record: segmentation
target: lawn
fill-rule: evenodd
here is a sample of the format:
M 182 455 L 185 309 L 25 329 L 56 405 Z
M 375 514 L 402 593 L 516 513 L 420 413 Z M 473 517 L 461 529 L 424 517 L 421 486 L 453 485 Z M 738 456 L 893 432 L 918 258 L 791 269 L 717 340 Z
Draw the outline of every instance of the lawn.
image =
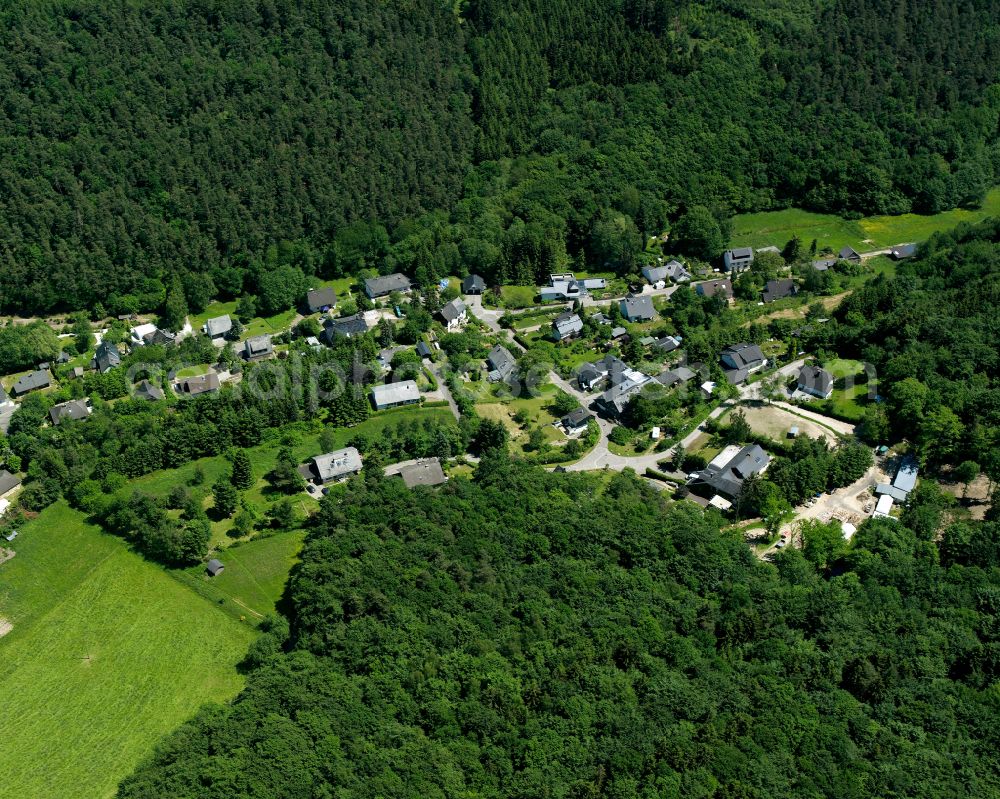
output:
M 973 210 L 957 209 L 933 215 L 904 214 L 897 216 L 874 216 L 852 221 L 834 215 L 814 213 L 794 208 L 777 211 L 738 215 L 733 218 L 732 246 L 760 247 L 769 245 L 782 246 L 796 234 L 807 247 L 815 238 L 820 248 L 828 247 L 835 251 L 848 244 L 860 252 L 883 248 L 903 242 L 923 241 L 935 232 L 950 229 L 963 222 L 974 223 L 991 216 L 1000 216 L 1000 186 L 988 193 L 981 208 Z
M 865 406 L 869 401 L 867 395 L 869 388 L 868 383 L 864 381 L 864 366 L 860 361 L 837 358 L 822 365 L 835 377 L 834 390 L 830 398 L 817 406 L 817 410 L 827 409 L 830 413 L 855 421 L 863 419 Z
M 260 317 L 255 318 L 246 325 L 242 338 L 258 335 L 281 333 L 289 329 L 298 312 L 293 308 L 273 316 L 264 318 Z M 189 320 L 193 328 L 198 332 L 208 319 L 228 314 L 235 318 L 237 301 L 221 302 L 217 301 L 211 303 L 202 313 L 190 316 Z
M 550 443 L 565 441 L 565 435 L 552 425 L 558 419 L 547 406 L 552 402 L 555 392 L 554 387 L 548 385 L 540 396 L 519 398 L 502 401 L 484 401 L 476 405 L 477 412 L 481 417 L 501 421 L 510 431 L 512 445 L 521 453 L 529 439 L 528 428 L 541 426 L 546 441 Z M 528 418 L 523 427 L 512 418 L 520 411 L 524 411 Z
M 291 568 L 297 561 L 305 535 L 305 530 L 294 530 L 259 538 L 232 546 L 217 554 L 225 565 L 224 573 L 210 578 L 199 565 L 178 573 L 178 577 L 208 599 L 225 607 L 233 614 L 259 618 L 274 611 L 277 603 L 281 597 Z
M 255 634 L 250 625 L 239 623 L 150 563 L 133 554 L 122 541 L 100 532 L 63 503 L 57 503 L 21 529 L 15 558 L 0 567 L 2 611 L 15 627 L 0 642 L 0 734 L 5 754 L 0 760 L 0 797 L 111 797 L 119 780 L 131 772 L 162 737 L 192 715 L 203 703 L 227 701 L 241 689 L 243 681 L 235 668 Z
M 538 292 L 534 286 L 515 286 L 511 285 L 501 287 L 501 293 L 504 307 L 510 309 L 517 309 L 531 307 L 535 305 L 535 298 Z

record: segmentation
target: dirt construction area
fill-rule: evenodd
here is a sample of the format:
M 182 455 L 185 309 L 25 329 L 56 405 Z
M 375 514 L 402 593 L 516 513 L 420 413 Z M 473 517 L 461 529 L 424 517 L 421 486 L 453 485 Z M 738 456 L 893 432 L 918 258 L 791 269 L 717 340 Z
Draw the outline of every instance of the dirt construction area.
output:
M 751 429 L 756 433 L 780 441 L 785 440 L 788 436 L 789 429 L 794 426 L 798 427 L 799 435 L 807 435 L 812 438 L 825 437 L 830 444 L 836 444 L 836 436 L 832 431 L 813 421 L 796 415 L 782 408 L 774 406 L 745 406 L 741 408 Z

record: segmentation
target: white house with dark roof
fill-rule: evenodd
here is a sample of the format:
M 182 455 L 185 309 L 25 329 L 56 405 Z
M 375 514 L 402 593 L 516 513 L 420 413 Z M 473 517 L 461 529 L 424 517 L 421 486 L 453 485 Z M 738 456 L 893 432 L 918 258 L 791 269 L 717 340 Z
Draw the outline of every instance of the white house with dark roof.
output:
M 462 291 L 464 295 L 481 295 L 485 292 L 487 287 L 485 280 L 480 276 L 475 274 L 470 274 L 463 279 L 462 284 Z
M 754 252 L 752 248 L 748 247 L 741 247 L 725 251 L 723 255 L 723 259 L 725 271 L 735 274 L 749 269 L 753 262 L 754 256 Z
M 820 399 L 827 399 L 832 395 L 834 384 L 834 379 L 831 373 L 815 365 L 803 365 L 800 370 L 797 380 L 797 389 Z
M 739 496 L 743 483 L 747 478 L 764 473 L 770 464 L 770 456 L 758 444 L 750 444 L 742 448 L 732 445 L 727 447 L 721 452 L 688 483 L 691 490 L 700 493 L 712 493 L 732 500 Z
M 460 329 L 465 323 L 467 319 L 467 309 L 464 303 L 460 300 L 456 298 L 442 307 L 439 313 L 448 331 L 452 331 Z
M 489 371 L 488 378 L 490 382 L 506 382 L 514 375 L 516 368 L 516 361 L 512 354 L 504 346 L 497 344 L 489 353 L 486 360 L 486 364 Z

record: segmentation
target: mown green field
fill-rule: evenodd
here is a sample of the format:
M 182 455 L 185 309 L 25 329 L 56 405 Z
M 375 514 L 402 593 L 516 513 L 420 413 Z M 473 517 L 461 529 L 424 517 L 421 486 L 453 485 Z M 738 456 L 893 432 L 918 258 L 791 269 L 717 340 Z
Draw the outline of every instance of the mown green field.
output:
M 907 214 L 896 216 L 874 216 L 852 221 L 834 215 L 814 213 L 794 208 L 777 211 L 738 215 L 733 218 L 732 246 L 745 246 L 758 247 L 773 245 L 781 247 L 796 234 L 807 247 L 815 238 L 820 249 L 828 247 L 836 251 L 847 244 L 860 252 L 885 248 L 898 243 L 923 241 L 936 232 L 950 229 L 963 222 L 972 223 L 1000 215 L 1000 186 L 988 193 L 981 208 L 973 210 L 957 209 L 934 215 Z
M 0 567 L 0 613 L 14 624 L 12 631 L 0 640 L 0 736 L 0 795 L 1 799 L 112 797 L 117 783 L 150 753 L 161 737 L 191 716 L 204 703 L 230 700 L 240 689 L 243 681 L 236 669 L 255 633 L 251 625 L 238 622 L 157 567 L 129 551 L 125 544 L 85 523 L 82 515 L 59 502 L 23 527 L 16 544 L 17 557 Z

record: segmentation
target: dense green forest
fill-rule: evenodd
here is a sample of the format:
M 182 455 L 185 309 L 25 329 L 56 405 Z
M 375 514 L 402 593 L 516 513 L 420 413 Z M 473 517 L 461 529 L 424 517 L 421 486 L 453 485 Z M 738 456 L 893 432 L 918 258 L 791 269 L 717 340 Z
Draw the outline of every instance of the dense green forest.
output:
M 644 233 L 657 233 L 687 214 L 719 222 L 712 239 L 720 249 L 731 212 L 794 204 L 842 213 L 924 211 L 977 203 L 998 175 L 1000 12 L 995 3 L 879 0 L 711 2 L 680 0 L 480 0 L 459 4 L 438 2 L 177 0 L 171 3 L 68 1 L 48 4 L 14 3 L 5 10 L 0 38 L 0 157 L 0 313 L 86 308 L 99 314 L 162 310 L 201 310 L 212 297 L 265 293 L 269 273 L 334 276 L 364 268 L 405 271 L 427 281 L 446 272 L 477 271 L 493 282 L 527 282 L 570 262 L 634 272 Z
M 324 502 L 290 584 L 291 622 L 273 621 L 248 655 L 249 685 L 232 706 L 207 708 L 165 742 L 153 759 L 121 786 L 120 797 L 511 797 L 698 797 L 780 799 L 784 797 L 993 797 L 1000 791 L 997 689 L 999 583 L 996 522 L 950 525 L 939 544 L 892 520 L 868 521 L 848 545 L 836 525 L 806 527 L 806 548 L 780 554 L 775 567 L 757 561 L 742 541 L 720 532 L 719 518 L 686 504 L 672 504 L 629 473 L 608 476 L 553 474 L 496 455 L 484 458 L 473 481 L 456 479 L 436 493 L 369 473 Z

